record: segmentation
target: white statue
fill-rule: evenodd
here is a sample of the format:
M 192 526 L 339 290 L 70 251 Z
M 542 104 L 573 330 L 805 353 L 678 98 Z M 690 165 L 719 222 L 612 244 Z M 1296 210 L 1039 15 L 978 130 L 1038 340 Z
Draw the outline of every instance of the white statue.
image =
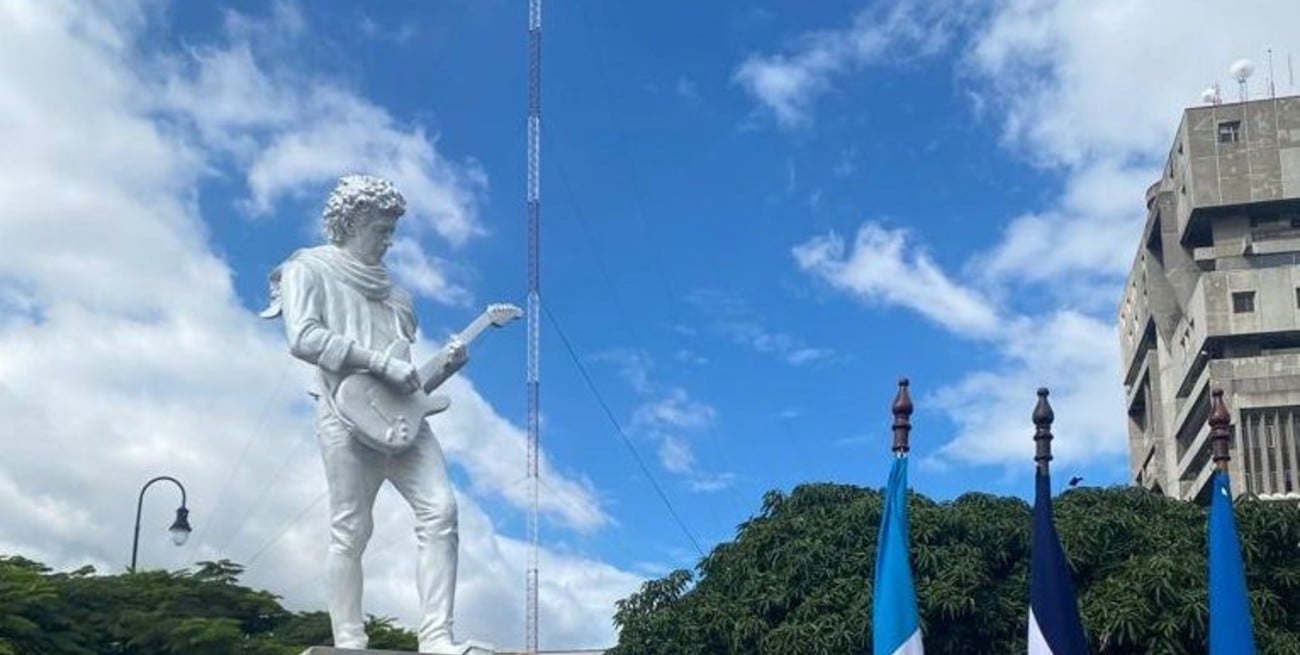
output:
M 322 216 L 330 243 L 296 251 L 271 274 L 271 302 L 263 317 L 283 317 L 291 354 L 318 367 L 316 429 L 329 488 L 330 542 L 327 558 L 328 602 L 335 647 L 364 649 L 368 643 L 361 606 L 363 583 L 361 557 L 373 530 L 372 508 L 382 482 L 390 481 L 414 511 L 418 546 L 417 579 L 422 618 L 418 630 L 420 652 L 447 655 L 492 653 L 484 644 L 454 641 L 452 625 L 458 554 L 457 508 L 441 448 L 423 417 L 448 408 L 447 398 L 427 394 L 467 363 L 467 343 L 489 325 L 502 325 L 521 314 L 513 305 L 495 305 L 443 348 L 436 358 L 418 370 L 410 361 L 409 345 L 415 338 L 417 323 L 410 296 L 392 283 L 381 259 L 391 245 L 396 222 L 405 212 L 405 199 L 389 181 L 369 176 L 354 175 L 341 178 L 329 197 Z

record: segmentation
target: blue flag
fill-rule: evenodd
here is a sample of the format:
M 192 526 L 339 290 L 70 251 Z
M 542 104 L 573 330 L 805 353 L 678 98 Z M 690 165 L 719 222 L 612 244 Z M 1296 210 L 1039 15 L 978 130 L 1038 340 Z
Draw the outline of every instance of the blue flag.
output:
M 918 607 L 910 561 L 907 504 L 907 457 L 901 456 L 895 459 L 889 478 L 878 543 L 875 572 L 872 626 L 874 655 L 923 655 L 923 650 Z
M 1030 604 L 1028 634 L 1028 655 L 1081 655 L 1089 652 L 1079 613 L 1076 594 L 1067 560 L 1054 525 L 1049 474 L 1039 471 L 1036 474 L 1036 492 L 1033 518 L 1030 572 Z
M 1249 600 L 1247 592 L 1240 543 L 1237 532 L 1228 473 L 1216 470 L 1212 482 L 1212 496 L 1209 520 L 1209 655 L 1250 654 L 1256 653 Z

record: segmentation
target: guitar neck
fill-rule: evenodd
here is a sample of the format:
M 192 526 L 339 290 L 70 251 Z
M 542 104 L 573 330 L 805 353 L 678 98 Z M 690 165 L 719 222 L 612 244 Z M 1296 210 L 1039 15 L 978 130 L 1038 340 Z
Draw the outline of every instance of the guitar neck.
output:
M 489 313 L 485 311 L 471 322 L 467 327 L 456 335 L 453 339 L 467 345 L 480 335 L 493 324 Z M 425 382 L 425 392 L 432 390 L 428 387 L 437 376 L 444 377 L 440 375 L 447 363 L 445 356 L 440 352 L 418 369 L 419 378 Z
M 473 320 L 466 328 L 456 335 L 456 339 L 462 343 L 469 344 L 492 325 L 492 321 L 489 313 L 485 311 Z

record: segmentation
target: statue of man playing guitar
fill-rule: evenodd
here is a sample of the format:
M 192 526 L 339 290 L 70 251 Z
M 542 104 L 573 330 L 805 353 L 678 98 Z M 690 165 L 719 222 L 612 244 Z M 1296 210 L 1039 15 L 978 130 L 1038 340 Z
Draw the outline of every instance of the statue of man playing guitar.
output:
M 341 177 L 326 202 L 323 218 L 329 244 L 294 251 L 271 275 L 271 303 L 263 317 L 283 316 L 290 354 L 317 367 L 316 430 L 327 478 L 331 527 L 327 559 L 328 603 L 335 647 L 363 649 L 368 643 L 361 606 L 363 583 L 361 557 L 373 530 L 372 508 L 381 484 L 388 480 L 413 508 L 418 546 L 417 583 L 422 618 L 418 630 L 420 652 L 447 655 L 490 653 L 490 648 L 473 642 L 455 642 L 452 628 L 458 553 L 457 507 L 441 448 L 423 417 L 447 408 L 447 399 L 429 393 L 467 363 L 467 344 L 477 333 L 454 337 L 429 364 L 418 369 L 409 359 L 409 344 L 415 340 L 417 324 L 410 295 L 392 283 L 382 260 L 391 243 L 397 221 L 405 213 L 406 201 L 390 181 L 363 175 Z M 513 306 L 494 306 L 472 327 L 480 331 L 488 324 L 501 325 L 519 315 Z

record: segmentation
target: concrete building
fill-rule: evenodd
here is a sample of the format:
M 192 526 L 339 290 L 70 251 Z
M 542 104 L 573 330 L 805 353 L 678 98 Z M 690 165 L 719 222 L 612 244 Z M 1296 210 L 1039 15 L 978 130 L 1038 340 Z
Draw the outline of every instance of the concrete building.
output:
M 1300 96 L 1188 108 L 1184 113 L 1160 180 L 1146 191 L 1147 219 L 1119 312 L 1133 482 L 1172 497 L 1207 502 L 1212 468 L 1207 422 L 1211 387 L 1222 387 L 1234 418 L 1231 470 L 1234 495 L 1251 494 L 1267 499 L 1300 498 L 1300 147 Z

